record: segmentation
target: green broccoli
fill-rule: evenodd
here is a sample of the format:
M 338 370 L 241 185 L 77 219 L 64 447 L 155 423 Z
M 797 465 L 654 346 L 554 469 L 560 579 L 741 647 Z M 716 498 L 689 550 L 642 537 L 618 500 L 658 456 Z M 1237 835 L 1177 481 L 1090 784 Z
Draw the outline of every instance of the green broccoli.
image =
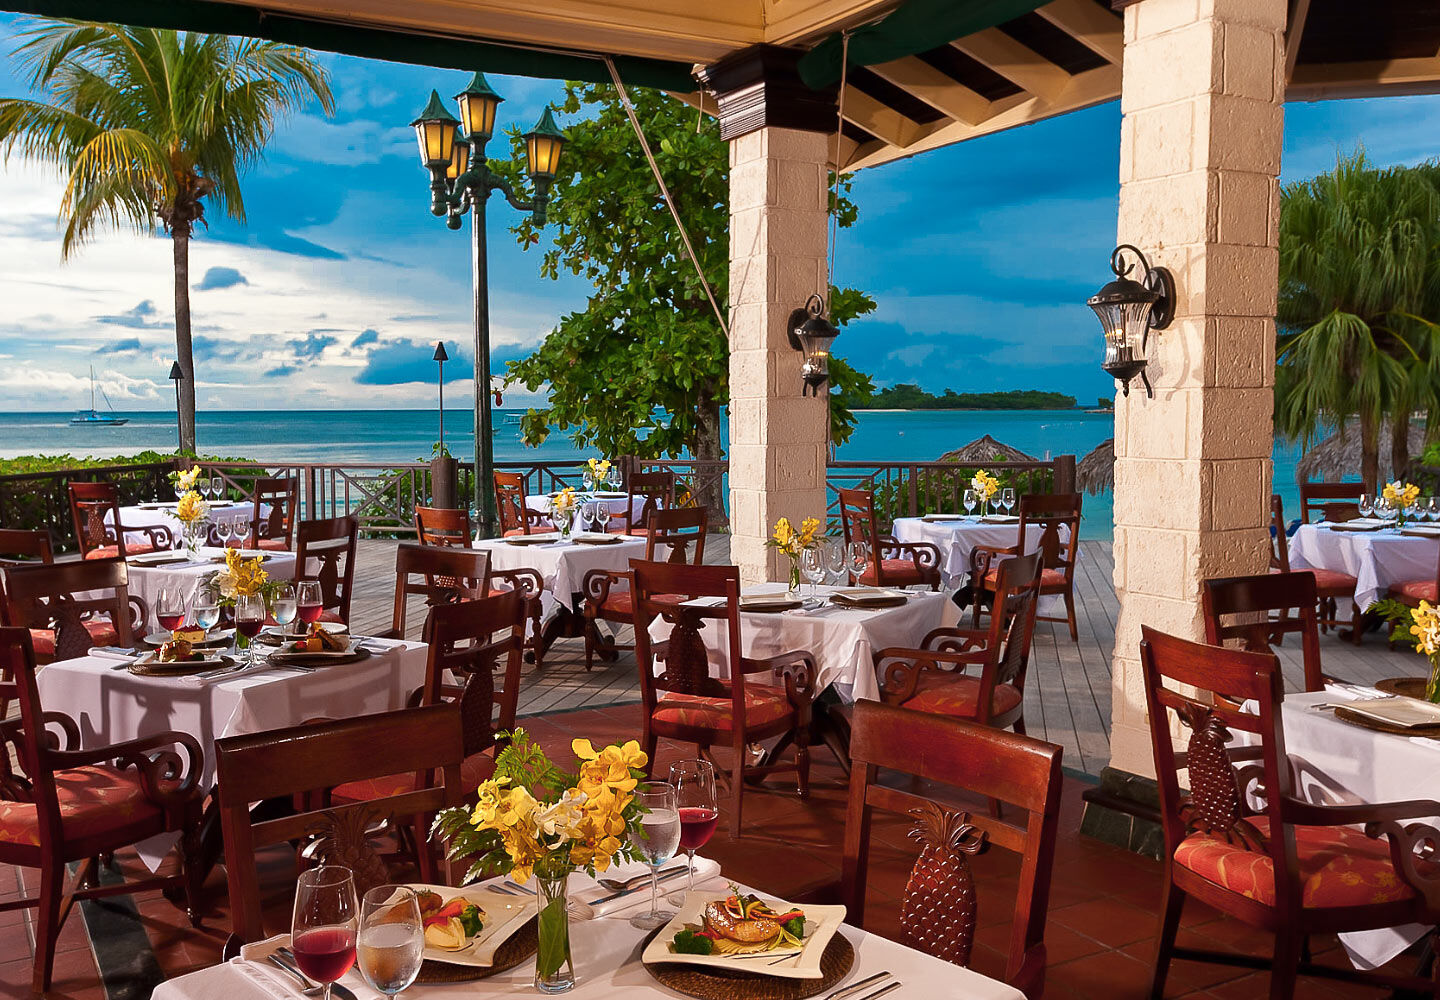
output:
M 714 947 L 712 938 L 702 933 L 698 933 L 687 929 L 683 929 L 676 933 L 673 943 L 673 949 L 676 954 L 711 955 Z
M 786 921 L 782 924 L 782 928 L 788 933 L 799 939 L 803 938 L 805 922 L 805 916 L 802 914 Z
M 467 904 L 461 910 L 458 916 L 464 931 L 467 936 L 473 937 L 479 934 L 483 928 L 483 920 L 482 913 L 479 907 L 473 904 Z

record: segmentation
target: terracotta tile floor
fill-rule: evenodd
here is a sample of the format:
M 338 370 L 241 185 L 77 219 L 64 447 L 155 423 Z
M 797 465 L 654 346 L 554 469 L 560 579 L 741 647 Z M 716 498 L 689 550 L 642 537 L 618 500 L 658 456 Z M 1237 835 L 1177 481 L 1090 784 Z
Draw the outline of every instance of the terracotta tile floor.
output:
M 1083 784 L 1066 779 L 1047 935 L 1049 963 L 1048 997 L 1141 998 L 1148 990 L 1161 871 L 1158 864 L 1078 835 Z M 810 801 L 801 804 L 781 777 L 746 793 L 744 838 L 732 842 L 722 830 L 706 851 L 737 879 L 789 896 L 838 880 L 845 805 L 845 777 L 827 753 L 817 753 Z M 216 870 L 207 881 L 208 913 L 201 928 L 191 929 L 179 912 L 156 892 L 135 898 L 138 916 L 163 975 L 178 975 L 216 962 L 229 925 L 223 870 Z M 1018 868 L 1006 853 L 994 850 L 976 859 L 980 923 L 973 964 L 980 972 L 1001 975 Z M 887 936 L 896 933 L 900 894 L 915 852 L 899 820 L 876 825 L 865 926 Z M 638 707 L 623 706 L 525 720 L 532 733 L 553 752 L 565 754 L 572 735 L 586 735 L 597 743 L 628 738 L 638 732 Z M 63 930 L 51 997 L 98 1000 L 106 998 L 84 922 L 76 911 Z M 1269 985 L 1265 975 L 1224 967 L 1177 961 L 1170 974 L 1168 996 L 1232 998 L 1265 996 Z M 0 997 L 27 997 L 33 941 L 27 913 L 0 913 Z M 1186 914 L 1180 940 L 1199 946 L 1240 947 L 1256 955 L 1269 952 L 1270 939 L 1194 903 Z M 294 883 L 289 858 L 275 854 L 261 860 L 270 928 L 281 929 L 288 918 L 287 886 Z M 1302 980 L 1297 997 L 1380 997 L 1383 991 L 1339 986 L 1312 979 Z M 17 897 L 22 873 L 0 865 L 0 900 Z M 1317 938 L 1311 944 L 1318 956 L 1337 962 L 1335 938 Z M 661 745 L 660 765 L 681 754 L 679 747 Z M 121 868 L 134 870 L 139 863 L 132 854 L 119 856 Z M 116 977 L 110 984 L 113 997 L 125 983 Z M 144 998 L 145 989 L 130 989 L 128 996 Z

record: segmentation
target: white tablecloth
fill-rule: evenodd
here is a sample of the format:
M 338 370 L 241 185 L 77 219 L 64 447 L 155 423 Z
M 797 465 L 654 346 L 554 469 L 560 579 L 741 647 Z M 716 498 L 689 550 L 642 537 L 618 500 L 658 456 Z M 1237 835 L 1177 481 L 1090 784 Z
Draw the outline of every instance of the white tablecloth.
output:
M 852 943 L 857 957 L 848 975 L 828 993 L 881 972 L 890 972 L 895 977 L 874 983 L 875 990 L 897 980 L 904 985 L 886 994 L 887 998 L 994 1000 L 1024 1000 L 1022 993 L 1010 986 L 846 924 L 840 931 Z M 631 927 L 628 921 L 635 907 L 608 916 L 587 920 L 570 920 L 571 948 L 578 985 L 566 996 L 581 1000 L 627 1000 L 638 997 L 675 997 L 680 995 L 657 984 L 640 961 L 641 944 L 648 932 Z M 298 1000 L 291 979 L 265 962 L 241 958 L 158 985 L 152 1000 Z M 479 982 L 412 986 L 403 993 L 406 1000 L 470 997 L 481 995 L 533 996 L 534 960 L 528 960 L 505 972 Z M 377 1000 L 381 995 L 367 985 L 356 968 L 340 981 L 353 990 L 359 1000 Z M 287 941 L 282 937 L 247 947 L 245 953 L 258 959 Z M 723 882 L 713 882 L 702 890 L 723 889 Z M 856 1000 L 874 991 L 865 988 L 855 995 Z
M 620 572 L 628 572 L 630 560 L 645 558 L 646 539 L 625 537 L 622 541 L 610 544 L 585 544 L 579 543 L 513 544 L 503 539 L 476 540 L 472 547 L 489 552 L 491 570 L 535 569 L 542 575 L 546 589 L 542 597 L 543 613 L 547 619 L 562 605 L 571 608 L 574 594 L 582 592 L 585 575 L 594 568 Z
M 128 528 L 155 526 L 165 526 L 170 530 L 176 547 L 183 545 L 184 526 L 175 516 L 175 503 L 170 503 L 165 508 L 157 509 L 134 506 L 120 507 L 120 521 Z M 252 502 L 235 502 L 227 506 L 216 506 L 210 503 L 208 519 L 213 523 L 226 523 L 248 528 L 254 510 Z M 126 536 L 126 544 L 150 544 L 149 536 L 141 533 L 129 532 Z M 107 513 L 105 520 L 106 525 L 113 525 L 113 517 Z M 262 505 L 262 517 L 269 515 L 269 506 Z
M 188 611 L 194 586 L 202 578 L 223 568 L 223 563 L 212 560 L 211 556 L 224 556 L 224 550 L 217 547 L 200 547 L 200 561 L 172 563 L 156 566 L 138 565 L 132 560 L 127 563 L 129 593 L 140 596 L 148 606 L 147 630 L 153 631 L 159 628 L 155 615 L 156 600 L 162 587 L 179 587 L 185 598 Z M 295 576 L 295 554 L 288 552 L 267 552 L 268 559 L 264 563 L 264 569 L 273 580 L 292 580 Z
M 1357 580 L 1355 599 L 1362 611 L 1385 595 L 1391 585 L 1417 579 L 1434 580 L 1440 555 L 1440 539 L 1403 535 L 1394 529 L 1364 532 L 1331 530 L 1324 522 L 1317 524 L 1302 524 L 1288 543 L 1291 570 L 1322 568 L 1354 575 Z
M 42 706 L 69 715 L 79 726 L 82 748 L 98 747 L 167 731 L 180 731 L 195 736 L 205 757 L 200 786 L 207 788 L 214 782 L 214 744 L 218 738 L 290 727 L 316 717 L 349 718 L 404 708 L 409 694 L 424 683 L 428 647 L 418 642 L 394 643 L 372 640 L 391 649 L 363 661 L 304 672 L 289 670 L 255 670 L 231 678 L 149 677 L 130 674 L 124 661 L 98 654 L 46 665 L 36 676 Z M 155 869 L 175 838 L 171 835 L 166 842 L 141 844 L 141 857 Z
M 778 613 L 741 612 L 741 656 L 760 658 L 791 651 L 809 651 L 815 659 L 817 669 L 816 694 L 831 685 L 845 702 L 879 698 L 879 685 L 873 662 L 873 653 L 890 646 L 916 647 L 931 629 L 956 622 L 959 610 L 944 592 L 911 591 L 905 606 L 866 610 L 827 605 L 815 610 L 795 609 Z M 715 620 L 707 620 L 701 634 L 709 655 L 712 673 L 721 677 L 729 677 L 727 628 Z M 672 626 L 658 617 L 649 628 L 654 641 L 667 639 Z M 781 593 L 785 588 L 781 583 L 744 588 L 744 594 Z M 822 586 L 817 591 L 822 597 L 837 588 Z M 809 585 L 802 585 L 801 596 L 809 596 Z
M 893 523 L 892 533 L 897 540 L 904 542 L 926 542 L 936 545 L 940 551 L 942 582 L 946 588 L 960 588 L 969 582 L 972 552 L 978 547 L 1004 548 L 1015 545 L 1018 537 L 1018 522 L 1003 524 L 983 523 L 977 517 L 963 521 L 927 521 L 922 518 L 897 518 Z M 1037 606 L 1037 613 L 1048 617 L 1063 614 L 1063 599 L 1052 595 L 1042 599 Z M 1028 525 L 1026 535 L 1026 552 L 1038 544 L 1045 528 L 1039 525 Z M 1060 536 L 1062 543 L 1068 542 L 1069 528 L 1061 528 Z

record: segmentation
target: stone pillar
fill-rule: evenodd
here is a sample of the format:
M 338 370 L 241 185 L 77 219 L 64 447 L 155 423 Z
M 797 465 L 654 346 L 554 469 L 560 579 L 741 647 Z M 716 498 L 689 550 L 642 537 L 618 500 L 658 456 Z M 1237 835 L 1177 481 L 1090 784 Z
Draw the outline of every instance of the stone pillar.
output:
M 717 98 L 723 136 L 729 141 L 730 253 L 729 298 L 730 351 L 729 462 L 731 557 L 746 583 L 782 579 L 778 555 L 764 545 L 777 518 L 824 517 L 828 424 L 827 398 L 802 396 L 801 356 L 789 343 L 787 317 L 813 293 L 828 295 L 827 248 L 827 167 L 835 120 L 834 95 L 804 89 L 794 71 L 795 52 L 759 45 L 706 70 L 704 79 Z
M 1178 300 L 1174 324 L 1150 335 L 1148 357 L 1155 398 L 1149 400 L 1136 382 L 1128 398 L 1118 396 L 1115 417 L 1115 584 L 1121 605 L 1113 660 L 1111 769 L 1151 777 L 1154 770 L 1138 656 L 1141 624 L 1190 638 L 1202 638 L 1200 583 L 1208 578 L 1265 572 L 1268 564 L 1278 227 L 1278 187 L 1283 129 L 1285 0 L 1141 0 L 1125 9 L 1118 242 L 1135 244 L 1174 273 Z

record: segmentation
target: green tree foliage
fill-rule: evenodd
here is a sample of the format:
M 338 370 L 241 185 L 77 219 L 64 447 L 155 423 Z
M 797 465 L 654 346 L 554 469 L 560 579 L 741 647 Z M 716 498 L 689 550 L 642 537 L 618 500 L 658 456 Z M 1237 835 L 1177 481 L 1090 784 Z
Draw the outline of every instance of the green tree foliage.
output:
M 1362 480 L 1377 483 L 1383 418 L 1394 417 L 1391 466 L 1400 475 L 1409 463 L 1407 436 L 1411 412 L 1425 409 L 1432 433 L 1440 418 L 1440 343 L 1436 328 L 1440 307 L 1440 167 L 1375 169 L 1359 153 L 1339 160 L 1333 172 L 1285 187 L 1281 199 L 1277 363 L 1274 415 L 1278 431 L 1308 447 L 1319 435 L 1357 417 L 1362 437 Z
M 1072 409 L 1076 404 L 1076 398 L 1062 393 L 1037 390 L 1014 390 L 980 393 L 956 393 L 952 388 L 939 395 L 929 393 L 915 384 L 902 383 L 873 392 L 867 396 L 847 397 L 845 402 L 854 409 L 924 409 L 947 410 L 1033 410 Z
M 532 356 L 508 364 L 507 383 L 550 391 L 547 407 L 531 409 L 522 420 L 522 438 L 537 445 L 555 428 L 568 432 L 576 444 L 614 455 L 720 458 L 720 411 L 728 400 L 728 346 L 616 93 L 612 86 L 568 83 L 561 111 L 584 116 L 566 129 L 569 138 L 547 213 L 554 239 L 543 251 L 541 273 L 553 279 L 566 270 L 594 286 L 584 309 L 564 316 Z M 689 232 L 705 274 L 722 309 L 726 304 L 729 266 L 728 153 L 715 121 L 659 91 L 631 90 L 638 117 Z M 853 289 L 831 289 L 830 320 L 839 326 L 876 308 L 873 299 Z M 836 357 L 831 361 L 832 389 L 869 394 L 870 380 Z M 854 417 L 843 404 L 832 407 L 832 440 L 843 443 L 853 429 Z M 541 231 L 528 217 L 513 228 L 526 247 L 541 243 Z M 846 226 L 855 219 L 855 206 L 841 195 L 839 222 Z M 518 164 L 491 166 L 519 181 Z M 522 160 L 519 136 L 511 135 L 517 158 Z
M 326 73 L 306 50 L 274 42 L 98 23 L 32 19 L 21 33 L 14 57 L 28 73 L 31 89 L 48 95 L 48 102 L 0 97 L 0 148 L 7 156 L 16 150 L 55 167 L 67 184 L 59 213 L 65 225 L 61 255 L 67 257 L 102 225 L 132 227 L 146 233 L 161 225 L 173 240 L 177 359 L 185 376 L 181 393 L 181 451 L 195 452 L 195 386 L 190 323 L 188 242 L 209 201 L 242 223 L 245 215 L 239 177 L 261 154 L 278 120 L 314 96 L 329 114 L 333 106 Z

